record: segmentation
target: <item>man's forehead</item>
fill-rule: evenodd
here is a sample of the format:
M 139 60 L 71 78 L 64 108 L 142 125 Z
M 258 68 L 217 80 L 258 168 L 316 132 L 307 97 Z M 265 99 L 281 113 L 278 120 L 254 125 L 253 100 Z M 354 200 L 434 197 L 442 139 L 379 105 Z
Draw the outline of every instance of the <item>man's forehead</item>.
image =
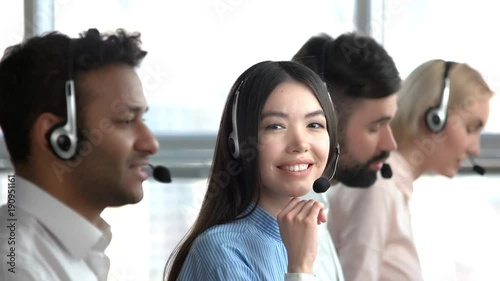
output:
M 82 79 L 78 81 L 77 85 L 79 85 L 76 95 L 81 98 L 82 105 L 87 106 L 110 106 L 118 104 L 125 106 L 138 107 L 136 106 L 147 107 L 146 101 L 140 81 L 137 77 L 133 76 L 128 77 L 120 77 L 121 79 L 116 80 L 116 78 L 112 80 Z
M 370 99 L 364 98 L 359 100 L 357 105 L 353 109 L 351 114 L 351 118 L 356 116 L 365 118 L 370 119 L 374 119 L 370 121 L 374 121 L 377 119 L 386 117 L 393 118 L 397 110 L 397 95 L 392 95 L 383 98 L 375 99 Z
M 376 109 L 381 111 L 388 110 L 392 110 L 396 108 L 397 108 L 397 95 L 395 94 L 391 94 L 391 95 L 381 98 L 372 99 L 368 98 L 361 98 L 357 101 L 358 105 L 357 106 L 356 111 L 361 111 L 366 110 L 372 108 L 372 109 Z

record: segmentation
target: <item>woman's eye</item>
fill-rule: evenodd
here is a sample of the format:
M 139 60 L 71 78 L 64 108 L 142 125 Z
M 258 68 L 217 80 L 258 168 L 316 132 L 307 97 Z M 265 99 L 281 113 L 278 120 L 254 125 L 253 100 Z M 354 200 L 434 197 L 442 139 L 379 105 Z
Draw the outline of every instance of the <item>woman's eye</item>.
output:
M 285 127 L 279 124 L 272 124 L 270 126 L 269 124 L 266 128 L 266 129 L 275 130 L 282 129 Z
M 319 123 L 312 123 L 308 126 L 311 128 L 325 128 L 325 126 L 323 124 Z

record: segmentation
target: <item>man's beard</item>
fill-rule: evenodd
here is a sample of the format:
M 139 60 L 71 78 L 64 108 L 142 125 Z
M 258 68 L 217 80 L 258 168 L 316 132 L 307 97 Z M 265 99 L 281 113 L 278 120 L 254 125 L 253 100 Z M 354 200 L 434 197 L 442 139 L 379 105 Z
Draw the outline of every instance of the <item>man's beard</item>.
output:
M 377 171 L 370 170 L 370 165 L 378 161 L 383 160 L 389 157 L 390 151 L 383 151 L 370 159 L 365 163 L 359 163 L 343 165 L 339 165 L 338 170 L 336 173 L 336 179 L 345 185 L 349 187 L 361 188 L 365 188 L 369 187 L 374 184 L 377 178 Z M 347 161 L 352 163 L 352 160 L 348 159 Z

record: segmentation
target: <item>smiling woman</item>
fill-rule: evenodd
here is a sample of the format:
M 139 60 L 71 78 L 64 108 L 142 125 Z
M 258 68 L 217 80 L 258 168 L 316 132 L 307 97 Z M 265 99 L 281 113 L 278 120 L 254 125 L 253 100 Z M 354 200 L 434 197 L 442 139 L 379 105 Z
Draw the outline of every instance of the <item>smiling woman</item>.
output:
M 312 182 L 321 176 L 326 165 L 328 153 L 330 146 L 325 115 L 314 95 L 304 84 L 297 82 L 284 82 L 274 89 L 263 108 L 259 128 L 259 160 L 261 181 L 268 184 L 263 185 L 260 204 L 273 214 L 277 215 L 280 206 L 274 198 L 279 194 L 286 194 L 293 197 L 301 197 L 311 190 Z M 289 155 L 282 155 L 285 150 Z M 299 154 L 303 151 L 310 153 Z M 273 189 L 278 186 L 278 190 Z
M 317 224 L 327 221 L 322 204 L 311 200 L 300 200 L 312 187 L 314 181 L 323 174 L 325 167 L 333 165 L 335 156 L 331 142 L 336 143 L 336 119 L 330 97 L 325 85 L 313 71 L 297 63 L 265 61 L 254 65 L 241 74 L 233 86 L 227 99 L 221 120 L 208 187 L 199 215 L 192 228 L 169 259 L 166 269 L 165 280 L 282 280 L 312 280 L 318 248 Z M 227 183 L 221 187 L 212 177 L 229 167 L 237 167 L 237 172 L 229 173 Z M 253 148 L 253 153 L 236 153 L 249 139 L 257 139 L 257 146 Z

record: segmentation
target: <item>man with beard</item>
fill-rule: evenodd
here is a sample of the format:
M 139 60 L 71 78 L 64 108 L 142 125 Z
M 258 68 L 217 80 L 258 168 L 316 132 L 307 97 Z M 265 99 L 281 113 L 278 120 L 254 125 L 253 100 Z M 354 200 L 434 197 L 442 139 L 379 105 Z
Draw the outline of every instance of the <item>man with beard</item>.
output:
M 345 279 L 351 281 L 360 280 L 365 281 L 378 280 L 378 272 L 384 269 L 380 262 L 379 235 L 371 233 L 373 223 L 378 223 L 370 215 L 382 204 L 384 199 L 377 187 L 368 188 L 376 182 L 378 173 L 391 151 L 397 148 L 389 125 L 397 110 L 397 99 L 396 92 L 401 88 L 401 78 L 393 60 L 384 49 L 372 38 L 352 33 L 345 33 L 335 39 L 325 34 L 311 37 L 294 56 L 293 60 L 302 63 L 317 72 L 323 79 L 327 85 L 338 114 L 339 141 L 341 150 L 339 164 L 332 183 L 335 184 L 327 194 L 328 200 L 328 229 L 334 241 Z M 325 251 L 320 245 L 318 258 Z M 394 218 L 395 227 L 401 222 Z M 325 175 L 329 177 L 331 172 L 325 170 Z M 409 249 L 410 254 L 416 254 L 413 249 Z

